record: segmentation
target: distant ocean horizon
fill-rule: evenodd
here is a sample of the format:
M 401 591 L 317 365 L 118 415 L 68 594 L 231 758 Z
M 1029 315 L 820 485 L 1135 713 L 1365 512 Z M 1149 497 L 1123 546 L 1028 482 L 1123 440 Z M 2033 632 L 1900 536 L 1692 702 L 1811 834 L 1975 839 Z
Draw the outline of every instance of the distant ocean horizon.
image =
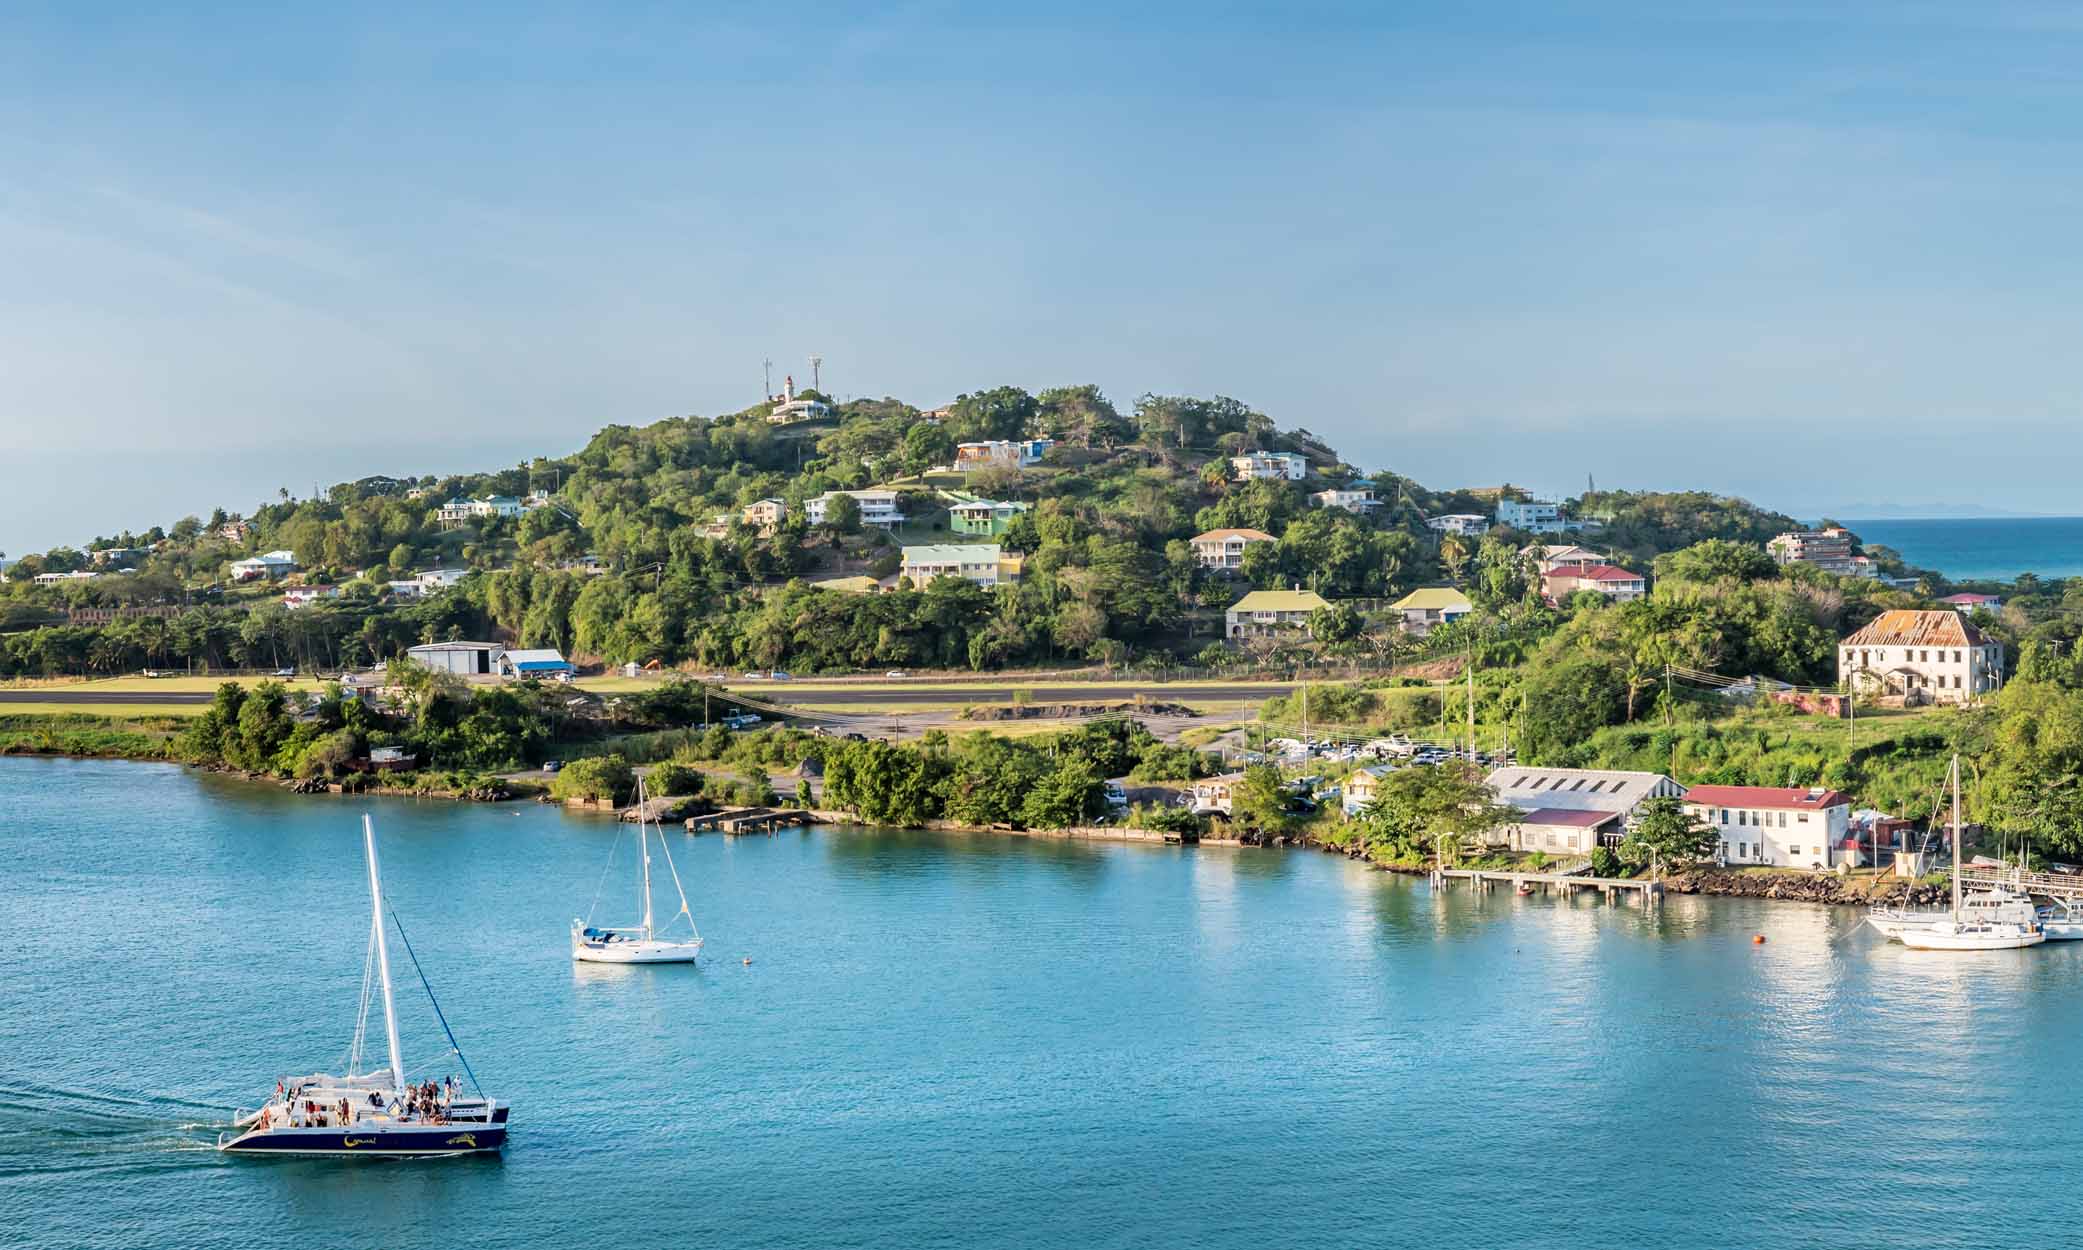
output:
M 1891 547 L 1911 566 L 1936 571 L 1953 580 L 2011 580 L 2028 571 L 2043 578 L 2083 577 L 2083 517 L 2038 516 L 1861 520 L 1848 517 L 1840 519 L 1864 544 Z

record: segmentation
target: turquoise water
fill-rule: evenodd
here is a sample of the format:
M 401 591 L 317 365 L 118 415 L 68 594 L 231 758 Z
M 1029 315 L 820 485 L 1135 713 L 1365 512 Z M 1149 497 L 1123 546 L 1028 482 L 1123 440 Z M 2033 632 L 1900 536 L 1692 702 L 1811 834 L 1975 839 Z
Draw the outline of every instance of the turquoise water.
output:
M 2053 1246 L 2071 1242 L 2083 1118 L 2066 1082 L 2083 1060 L 2083 949 L 1924 957 L 1871 941 L 1849 913 L 1791 905 L 1673 899 L 1659 911 L 1429 889 L 1310 852 L 1158 848 L 826 830 L 739 841 L 674 834 L 674 851 L 716 958 L 695 970 L 574 968 L 565 926 L 593 892 L 614 826 L 545 809 L 311 799 L 158 766 L 0 759 L 0 899 L 13 957 L 0 987 L 0 1244 L 59 1247 L 982 1246 Z M 339 1062 L 351 1029 L 366 928 L 356 821 L 376 811 L 392 897 L 486 1086 L 517 1105 L 505 1158 L 411 1163 L 231 1159 L 207 1149 L 227 1113 L 288 1073 Z M 421 1001 L 409 992 L 405 1050 L 447 1071 Z
M 1843 522 L 1866 543 L 1893 547 L 1913 567 L 1934 570 L 1950 578 L 2010 580 L 2027 571 L 2045 578 L 2083 576 L 2083 517 L 2037 517 L 1848 521 Z

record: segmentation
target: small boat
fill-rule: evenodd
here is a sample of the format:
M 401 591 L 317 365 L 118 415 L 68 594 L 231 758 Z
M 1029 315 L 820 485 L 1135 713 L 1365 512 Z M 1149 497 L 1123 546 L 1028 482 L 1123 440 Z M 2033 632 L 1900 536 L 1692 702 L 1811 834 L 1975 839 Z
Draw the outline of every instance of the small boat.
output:
M 2037 914 L 2040 927 L 2049 941 L 2083 940 L 2083 903 L 2075 900 L 2062 900 L 2049 907 L 2041 908 Z
M 401 1062 L 382 894 L 373 822 L 364 815 L 364 847 L 372 905 L 372 921 L 359 1016 L 344 1076 L 321 1073 L 278 1081 L 273 1097 L 255 1111 L 234 1114 L 234 1133 L 220 1134 L 217 1148 L 225 1153 L 428 1158 L 500 1151 L 505 1142 L 510 1105 L 485 1097 L 449 1028 L 401 925 L 398 933 L 475 1095 L 466 1095 L 452 1079 L 407 1084 Z M 360 1072 L 373 989 L 380 989 L 385 1031 L 387 1066 L 374 1072 Z
M 1929 926 L 1903 929 L 1899 940 L 1909 949 L 1956 952 L 2017 949 L 2038 945 L 2047 940 L 2036 916 L 2024 920 L 1970 916 L 1964 909 L 1961 888 L 1961 852 L 1962 830 L 1959 785 L 1959 756 L 1953 756 L 1949 779 L 1952 790 L 1951 836 L 1953 859 L 1951 878 L 1952 902 L 1950 917 Z
M 652 829 L 645 783 L 639 774 L 637 796 L 640 872 L 640 924 L 629 926 L 596 926 L 591 923 L 592 908 L 585 919 L 574 919 L 571 928 L 572 959 L 579 962 L 634 964 L 695 963 L 703 945 L 661 829 L 657 831 L 659 845 L 681 905 L 662 927 L 654 923 L 649 845 Z M 683 916 L 687 921 L 688 937 L 663 936 Z M 609 869 L 613 868 L 613 852 L 611 848 Z
M 1990 890 L 1968 895 L 1962 900 L 1961 908 L 1964 918 L 2005 923 L 2033 923 L 2040 918 L 2027 895 L 2000 886 Z M 1891 940 L 1900 940 L 1906 931 L 1927 929 L 1950 920 L 1954 916 L 1950 908 L 1892 908 L 1877 906 L 1868 911 L 1865 922 Z M 2078 923 L 2083 925 L 2083 913 L 2079 913 Z

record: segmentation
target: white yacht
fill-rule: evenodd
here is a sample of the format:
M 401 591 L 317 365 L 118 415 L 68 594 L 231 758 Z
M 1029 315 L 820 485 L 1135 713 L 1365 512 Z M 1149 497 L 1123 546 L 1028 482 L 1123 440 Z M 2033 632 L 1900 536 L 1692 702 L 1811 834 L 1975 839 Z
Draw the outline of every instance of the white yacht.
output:
M 1964 896 L 1960 905 L 1963 916 L 1972 920 L 2002 923 L 2032 923 L 2041 918 L 2025 893 L 1999 886 L 1993 889 Z M 1876 906 L 1869 910 L 1865 922 L 1891 940 L 1901 940 L 1904 933 L 1911 930 L 1924 930 L 1953 919 L 1951 908 L 1895 908 Z M 2077 916 L 2079 926 L 2083 926 L 2083 912 Z M 2083 936 L 2083 928 L 2079 928 L 2079 936 Z
M 321 1073 L 278 1081 L 272 1098 L 255 1111 L 235 1113 L 233 1133 L 219 1135 L 218 1148 L 227 1153 L 399 1157 L 438 1157 L 500 1151 L 506 1139 L 509 1105 L 485 1097 L 427 985 L 429 999 L 473 1092 L 468 1094 L 450 1078 L 408 1084 L 401 1061 L 373 821 L 363 816 L 365 854 L 372 906 L 372 919 L 359 1014 L 344 1076 Z M 379 990 L 385 1028 L 386 1066 L 370 1073 L 360 1071 L 371 1001 Z M 427 983 L 401 925 L 397 932 L 422 982 Z
M 1998 919 L 1995 915 L 1973 916 L 1964 911 L 1961 887 L 1961 851 L 1962 829 L 1959 787 L 1959 758 L 1956 754 L 1951 765 L 1952 810 L 1951 833 L 1953 863 L 1951 876 L 1952 902 L 1950 917 L 1929 926 L 1904 929 L 1899 938 L 1910 949 L 1941 951 L 1982 951 L 2025 948 L 2046 942 L 2047 936 L 2034 913 L 2030 919 Z
M 2073 900 L 2057 900 L 2053 905 L 2039 909 L 2038 916 L 2040 926 L 2049 941 L 2083 940 L 2083 901 Z
M 638 781 L 637 800 L 640 870 L 639 900 L 640 924 L 627 926 L 597 926 L 592 923 L 592 911 L 598 907 L 599 892 L 586 918 L 571 922 L 572 959 L 582 962 L 628 964 L 694 963 L 703 945 L 661 829 L 657 839 L 679 900 L 679 910 L 662 926 L 655 924 L 649 846 L 652 829 L 646 787 L 640 774 Z M 687 936 L 667 936 L 682 917 L 687 921 Z M 613 867 L 614 851 L 611 847 L 608 871 Z

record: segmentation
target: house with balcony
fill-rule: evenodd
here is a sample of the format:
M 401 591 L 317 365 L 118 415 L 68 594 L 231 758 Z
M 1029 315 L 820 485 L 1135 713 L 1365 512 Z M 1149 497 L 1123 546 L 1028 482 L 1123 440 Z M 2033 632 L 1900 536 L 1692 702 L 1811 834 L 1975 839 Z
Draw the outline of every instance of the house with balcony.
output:
M 1842 641 L 1838 649 L 1838 682 L 1862 694 L 1902 698 L 1907 705 L 1972 703 L 2000 688 L 2004 677 L 2003 645 L 1988 638 L 1959 612 L 1949 609 L 1886 611 Z
M 1248 593 L 1226 611 L 1226 636 L 1231 639 L 1271 635 L 1290 630 L 1307 628 L 1311 612 L 1329 606 L 1328 602 L 1311 590 L 1256 590 Z
M 1054 440 L 1045 437 L 1021 440 L 990 440 L 957 444 L 954 469 L 964 472 L 996 467 L 1003 468 L 1023 468 L 1040 464 L 1048 449 L 1054 445 Z
M 858 503 L 862 525 L 888 529 L 903 524 L 906 518 L 899 506 L 899 493 L 893 490 L 854 490 L 827 492 L 804 503 L 805 520 L 812 526 L 826 523 L 831 501 L 842 495 L 850 496 Z
M 1272 535 L 1259 530 L 1248 528 L 1226 528 L 1204 532 L 1189 541 L 1200 567 L 1210 570 L 1233 573 L 1241 569 L 1244 551 L 1252 544 L 1275 541 Z
M 1767 550 L 1779 564 L 1807 564 L 1835 574 L 1850 575 L 1865 575 L 1852 551 L 1858 542 L 1856 535 L 1840 527 L 1832 527 L 1821 530 L 1791 531 L 1779 534 L 1767 543 Z
M 1479 537 L 1489 530 L 1491 522 L 1489 518 L 1479 514 L 1447 514 L 1426 519 L 1425 524 L 1428 529 L 1440 534 L 1461 537 Z
M 482 498 L 453 498 L 436 510 L 436 521 L 445 529 L 453 530 L 463 525 L 483 521 L 518 517 L 531 508 L 529 504 L 515 497 L 499 495 L 489 495 Z
M 296 571 L 299 566 L 292 551 L 283 549 L 232 562 L 229 567 L 230 575 L 235 582 L 246 582 L 260 580 L 274 580 Z
M 1396 770 L 1392 765 L 1374 765 L 1357 769 L 1344 780 L 1341 804 L 1343 815 L 1348 819 L 1353 818 L 1379 797 L 1383 781 Z
M 1616 603 L 1644 598 L 1648 592 L 1645 575 L 1609 565 L 1584 566 L 1565 566 L 1543 575 L 1543 593 L 1550 603 L 1559 604 L 1580 591 L 1593 591 Z
M 754 528 L 764 537 L 770 536 L 779 528 L 787 513 L 787 504 L 779 499 L 767 498 L 745 506 L 740 513 L 742 523 Z
M 1565 529 L 1560 503 L 1535 499 L 1523 501 L 1500 497 L 1497 504 L 1496 523 L 1526 533 L 1544 534 L 1561 533 Z
M 1579 545 L 1532 543 L 1521 549 L 1521 554 L 1530 561 L 1536 570 L 1543 575 L 1562 569 L 1588 567 L 1612 564 L 1612 556 Z
M 996 538 L 1004 534 L 1014 518 L 1030 510 L 1030 505 L 1023 502 L 970 499 L 951 504 L 949 508 L 950 530 L 954 533 Z
M 1371 487 L 1354 485 L 1346 488 L 1334 488 L 1313 493 L 1309 497 L 1313 507 L 1337 508 L 1365 516 L 1371 514 L 1382 506 Z
M 934 581 L 944 577 L 956 577 L 986 589 L 1018 583 L 1024 559 L 1016 553 L 1005 553 L 998 544 L 928 544 L 902 547 L 901 577 L 909 578 L 915 588 L 923 590 Z
M 1306 457 L 1292 452 L 1252 452 L 1230 457 L 1232 479 L 1241 482 L 1259 480 L 1303 481 L 1308 477 L 1309 463 Z

